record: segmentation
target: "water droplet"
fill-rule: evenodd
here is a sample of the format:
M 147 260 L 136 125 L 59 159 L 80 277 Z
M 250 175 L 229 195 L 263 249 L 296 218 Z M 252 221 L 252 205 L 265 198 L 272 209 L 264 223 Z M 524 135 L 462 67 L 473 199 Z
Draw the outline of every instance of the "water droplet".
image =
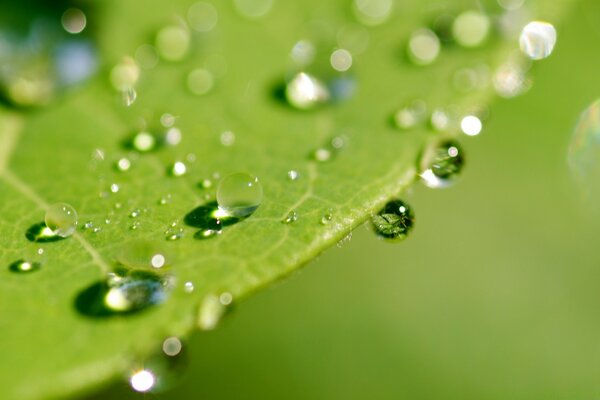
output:
M 63 238 L 71 236 L 75 231 L 77 226 L 78 218 L 77 212 L 71 205 L 64 203 L 57 203 L 49 207 L 46 212 L 45 219 L 46 226 L 55 234 Z
M 388 240 L 399 241 L 405 239 L 412 228 L 414 224 L 414 216 L 412 210 L 407 204 L 400 200 L 392 200 L 386 204 L 382 210 L 376 215 L 372 216 L 372 222 L 375 233 L 380 236 Z
M 435 33 L 428 29 L 420 29 L 412 33 L 409 40 L 408 47 L 408 54 L 411 61 L 418 65 L 428 65 L 434 62 L 438 57 L 440 50 L 440 43 L 439 39 Z
M 461 171 L 464 164 L 463 153 L 462 149 L 458 143 L 453 141 L 446 141 L 427 150 L 424 154 L 421 161 L 421 167 L 423 172 L 420 175 L 424 184 L 431 188 L 445 188 L 452 185 Z
M 515 62 L 507 62 L 500 66 L 494 75 L 493 80 L 493 84 L 497 94 L 502 97 L 507 98 L 512 98 L 520 95 L 528 91 L 531 86 L 531 81 L 526 76 L 524 67 Z
M 205 2 L 198 2 L 193 4 L 192 4 L 188 10 L 187 17 L 190 27 L 199 32 L 209 32 L 215 27 L 218 21 L 218 13 L 216 9 L 212 4 Z
M 41 263 L 29 261 L 21 259 L 21 260 L 16 261 L 9 265 L 9 270 L 16 273 L 27 273 L 36 271 L 41 268 Z
M 392 0 L 354 0 L 354 12 L 357 19 L 363 24 L 372 26 L 381 24 L 387 20 L 392 13 L 393 4 Z
M 173 115 L 169 113 L 165 113 L 161 115 L 160 120 L 161 125 L 166 128 L 169 128 L 174 126 L 176 121 L 176 117 Z
M 122 158 L 118 160 L 116 164 L 116 167 L 118 171 L 124 172 L 129 170 L 131 166 L 131 161 L 127 158 Z
M 243 218 L 248 216 L 254 212 L 261 204 L 263 197 L 263 191 L 262 186 L 257 178 L 244 173 L 234 173 L 222 179 L 219 183 L 217 190 L 217 200 L 219 208 L 227 215 L 239 218 Z
M 352 55 L 348 50 L 342 49 L 337 49 L 331 54 L 330 59 L 330 63 L 333 69 L 340 72 L 344 72 L 350 69 L 352 65 L 353 61 Z
M 332 156 L 332 152 L 328 149 L 324 148 L 319 148 L 317 149 L 316 149 L 313 155 L 314 159 L 319 162 L 325 162 L 330 160 Z
M 221 304 L 226 306 L 231 305 L 231 304 L 233 300 L 233 296 L 231 293 L 227 292 L 223 292 L 219 297 L 219 301 Z
M 160 198 L 160 199 L 158 202 L 159 205 L 166 205 L 170 203 L 172 199 L 172 198 L 171 194 L 168 194 L 164 196 Z
M 210 330 L 215 329 L 226 310 L 225 305 L 223 305 L 220 301 L 218 296 L 214 295 L 207 295 L 203 301 L 200 307 L 197 322 L 198 327 L 203 330 Z
M 299 175 L 298 171 L 294 170 L 291 170 L 287 172 L 287 176 L 289 180 L 294 181 L 298 180 L 299 179 Z
M 188 53 L 191 39 L 189 30 L 185 26 L 175 25 L 171 25 L 165 27 L 158 31 L 155 41 L 155 46 L 159 55 L 165 60 L 174 62 L 182 60 Z
M 181 141 L 182 139 L 182 135 L 181 131 L 177 128 L 176 127 L 172 127 L 167 130 L 165 134 L 164 139 L 165 144 L 169 145 L 170 146 L 174 146 L 178 145 Z
M 212 187 L 213 185 L 213 184 L 212 180 L 208 179 L 205 179 L 200 182 L 199 182 L 198 186 L 202 189 L 208 189 Z
M 85 29 L 86 25 L 86 17 L 84 13 L 80 9 L 74 8 L 69 8 L 62 14 L 61 21 L 64 30 L 72 34 L 76 34 L 81 33 Z
M 324 83 L 317 78 L 305 72 L 301 72 L 296 75 L 287 83 L 285 91 L 286 98 L 289 104 L 298 109 L 305 110 L 311 109 L 323 103 L 327 102 L 330 98 L 330 92 Z
M 119 185 L 115 183 L 114 183 L 110 185 L 110 192 L 113 193 L 118 193 L 120 189 Z
M 138 80 L 140 75 L 140 69 L 134 60 L 130 57 L 125 57 L 121 62 L 113 67 L 110 73 L 110 79 L 111 83 L 115 89 L 121 92 L 125 92 L 134 87 Z
M 171 357 L 176 356 L 181 352 L 182 348 L 183 347 L 180 339 L 176 337 L 168 337 L 163 341 L 162 348 L 163 351 L 166 355 Z
M 144 44 L 139 46 L 136 50 L 135 55 L 135 60 L 137 64 L 141 67 L 145 69 L 152 69 L 158 64 L 159 58 L 155 48 L 149 44 Z
M 481 120 L 477 116 L 471 115 L 466 115 L 461 121 L 461 129 L 463 133 L 469 136 L 475 136 L 479 135 L 483 127 Z
M 213 229 L 203 229 L 198 231 L 194 234 L 194 238 L 200 240 L 204 240 L 216 237 L 222 233 L 221 225 L 219 220 L 217 220 L 218 226 Z
M 532 60 L 538 60 L 543 59 L 551 55 L 557 40 L 557 34 L 553 25 L 547 22 L 533 21 L 525 26 L 522 31 L 519 40 L 521 51 Z
M 117 261 L 123 265 L 132 268 L 162 268 L 167 264 L 168 260 L 165 252 L 160 243 L 142 240 L 127 244 L 121 250 L 116 257 Z
M 293 223 L 293 222 L 297 221 L 298 217 L 298 215 L 296 211 L 295 210 L 291 210 L 282 221 L 282 223 L 287 224 Z
M 324 225 L 328 225 L 333 219 L 333 210 L 330 209 L 323 215 L 320 221 L 321 224 Z
M 273 0 L 234 0 L 235 7 L 240 14 L 245 17 L 251 19 L 255 19 L 263 17 L 268 14 L 271 9 L 273 5 Z
M 203 95 L 209 92 L 212 88 L 214 84 L 214 78 L 212 73 L 205 69 L 199 68 L 190 72 L 187 78 L 187 82 L 188 88 L 193 94 L 198 95 Z
M 137 98 L 137 92 L 134 87 L 129 87 L 121 92 L 122 98 L 122 102 L 124 106 L 129 107 L 133 105 Z
M 171 176 L 175 177 L 179 177 L 185 175 L 187 172 L 187 165 L 180 161 L 175 161 L 168 169 L 168 174 Z
M 235 140 L 235 134 L 231 131 L 224 131 L 220 136 L 220 140 L 222 145 L 227 146 L 231 146 L 234 144 Z
M 393 117 L 395 125 L 399 128 L 404 129 L 409 129 L 414 127 L 421 123 L 425 120 L 427 108 L 425 101 L 417 100 L 404 107 L 400 109 L 395 113 Z
M 129 215 L 130 218 L 136 218 L 141 215 L 141 211 L 140 209 L 136 209 L 132 211 Z
M 490 30 L 491 24 L 489 17 L 485 14 L 478 11 L 471 10 L 461 13 L 455 20 L 452 27 L 453 39 L 460 45 L 471 48 L 479 46 L 484 43 L 488 36 Z
M 154 374 L 151 371 L 143 369 L 135 372 L 131 375 L 130 380 L 130 384 L 133 390 L 140 392 L 147 392 L 151 390 L 154 386 L 156 382 Z
M 26 237 L 29 241 L 42 243 L 49 242 L 53 242 L 65 239 L 65 237 L 60 236 L 47 226 L 45 222 L 41 222 L 32 225 L 28 229 L 25 234 Z
M 293 47 L 290 54 L 291 59 L 298 65 L 303 67 L 308 65 L 312 63 L 315 57 L 316 51 L 314 44 L 308 40 L 299 40 Z
M 136 133 L 131 140 L 131 147 L 135 150 L 142 153 L 146 153 L 154 150 L 157 146 L 157 141 L 154 135 L 146 131 L 141 131 Z
M 192 293 L 194 290 L 194 284 L 190 281 L 184 283 L 184 291 L 187 293 Z

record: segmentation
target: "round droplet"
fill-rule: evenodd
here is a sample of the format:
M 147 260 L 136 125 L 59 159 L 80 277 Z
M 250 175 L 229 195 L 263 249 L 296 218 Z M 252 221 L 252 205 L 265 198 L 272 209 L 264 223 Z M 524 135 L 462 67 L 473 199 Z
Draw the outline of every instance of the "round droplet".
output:
M 104 295 L 104 306 L 109 313 L 128 313 L 142 310 L 150 306 L 159 304 L 165 301 L 168 295 L 168 286 L 166 281 L 162 278 L 150 272 L 140 271 L 133 271 L 123 277 L 114 275 L 108 282 Z
M 168 61 L 180 61 L 187 55 L 190 43 L 190 34 L 189 30 L 182 26 L 178 25 L 173 25 L 162 28 L 157 34 L 155 42 L 155 45 L 159 55 L 164 59 Z
M 317 78 L 307 73 L 301 72 L 296 75 L 287 83 L 285 92 L 288 103 L 294 107 L 299 109 L 306 110 L 314 108 L 319 105 L 326 102 L 330 99 L 330 94 L 326 85 Z
M 479 135 L 483 127 L 481 120 L 477 116 L 469 115 L 464 117 L 461 121 L 461 129 L 463 133 L 469 136 L 475 136 Z
M 316 149 L 313 155 L 314 160 L 320 162 L 326 162 L 332 159 L 332 151 L 326 148 L 319 148 L 317 149 Z
M 135 56 L 135 60 L 137 64 L 141 67 L 145 69 L 149 69 L 153 68 L 158 64 L 159 58 L 155 48 L 149 44 L 143 44 L 136 49 Z
M 215 329 L 226 310 L 226 306 L 221 303 L 218 296 L 214 295 L 207 295 L 203 301 L 200 307 L 197 322 L 198 327 L 203 330 L 210 330 Z
M 428 29 L 419 29 L 412 34 L 409 40 L 408 49 L 408 55 L 412 62 L 418 65 L 428 65 L 434 62 L 438 57 L 440 50 L 440 43 L 439 39 L 435 33 Z
M 323 215 L 320 221 L 321 224 L 324 225 L 328 225 L 333 219 L 333 212 L 334 211 L 330 210 Z
M 351 54 L 348 50 L 342 49 L 337 49 L 331 54 L 330 59 L 330 63 L 333 69 L 340 72 L 344 72 L 350 69 L 352 65 L 353 59 Z
M 164 353 L 168 356 L 172 357 L 177 355 L 181 352 L 182 348 L 183 347 L 180 339 L 176 337 L 167 337 L 163 342 L 162 348 Z
M 310 64 L 313 62 L 316 52 L 315 47 L 313 43 L 307 40 L 299 40 L 293 47 L 290 56 L 293 61 L 300 66 L 305 66 Z
M 250 19 L 254 19 L 262 17 L 266 15 L 271 9 L 273 4 L 273 0 L 234 0 L 234 3 L 239 13 L 243 16 Z
M 58 203 L 49 207 L 46 212 L 45 219 L 46 226 L 56 235 L 62 237 L 67 237 L 72 235 L 76 230 L 78 219 L 77 211 L 70 205 L 65 203 Z
M 180 161 L 176 161 L 171 165 L 169 166 L 168 171 L 169 175 L 175 177 L 179 177 L 185 175 L 187 172 L 187 168 L 186 164 Z
M 394 241 L 400 241 L 406 238 L 414 224 L 414 216 L 412 210 L 407 204 L 400 200 L 393 200 L 388 202 L 380 212 L 372 217 L 372 223 L 376 234 L 386 239 Z
M 133 268 L 161 268 L 167 264 L 168 257 L 166 255 L 165 251 L 159 243 L 150 241 L 137 241 L 132 243 L 125 245 L 117 255 L 117 261 L 125 266 Z
M 128 171 L 131 167 L 131 161 L 127 158 L 122 158 L 118 160 L 116 164 L 117 170 L 123 172 Z
M 424 153 L 421 162 L 422 173 L 420 175 L 424 184 L 431 188 L 445 188 L 453 184 L 463 168 L 464 162 L 463 153 L 462 149 L 458 143 L 453 141 L 446 141 L 430 149 Z
M 36 271 L 41 268 L 41 263 L 37 262 L 29 261 L 21 259 L 16 261 L 9 265 L 9 270 L 13 272 L 20 273 L 27 273 Z
M 81 32 L 85 29 L 86 25 L 86 17 L 84 13 L 80 9 L 74 8 L 68 8 L 63 14 L 61 18 L 61 22 L 64 29 L 69 33 L 73 34 L 77 34 Z
M 477 47 L 484 43 L 489 33 L 491 25 L 490 19 L 487 15 L 477 11 L 470 10 L 462 13 L 455 19 L 452 28 L 453 39 L 462 46 L 467 47 Z
M 521 51 L 531 59 L 536 60 L 543 59 L 551 55 L 557 40 L 557 34 L 553 25 L 547 22 L 533 21 L 526 25 L 521 32 L 519 40 Z
M 363 24 L 372 26 L 381 24 L 389 18 L 392 12 L 393 2 L 392 0 L 354 0 L 354 10 L 356 18 Z
M 156 380 L 154 375 L 151 371 L 143 369 L 135 372 L 131 375 L 130 380 L 130 384 L 133 390 L 140 392 L 147 392 L 151 390 L 155 386 Z
M 282 223 L 287 224 L 293 223 L 293 222 L 297 221 L 298 217 L 298 215 L 296 211 L 295 210 L 291 210 L 282 221 Z
M 212 73 L 208 70 L 199 68 L 194 70 L 188 75 L 187 82 L 188 87 L 191 92 L 196 95 L 203 95 L 209 92 L 212 88 L 214 83 L 214 79 Z
M 298 178 L 299 180 L 299 175 L 298 171 L 294 170 L 289 170 L 287 174 L 289 180 L 294 181 L 296 181 Z
M 426 115 L 427 107 L 424 101 L 415 101 L 400 109 L 394 114 L 393 118 L 396 126 L 402 129 L 409 129 L 414 127 L 421 123 L 425 120 Z
M 217 200 L 219 209 L 226 213 L 227 215 L 240 218 L 246 217 L 253 213 L 261 204 L 263 197 L 263 193 L 262 186 L 256 177 L 253 177 L 245 173 L 235 173 L 222 179 L 219 183 L 217 190 Z
M 142 131 L 135 134 L 131 140 L 131 144 L 134 149 L 142 153 L 149 152 L 153 150 L 157 147 L 157 141 L 154 135 L 146 131 Z
M 231 131 L 226 131 L 222 133 L 221 132 L 220 139 L 221 144 L 228 147 L 233 145 L 235 142 L 235 134 Z
M 184 291 L 187 293 L 192 293 L 194 290 L 194 284 L 191 282 L 189 281 L 184 283 Z
M 502 97 L 507 98 L 512 98 L 520 95 L 528 91 L 531 86 L 531 81 L 527 78 L 525 69 L 520 64 L 513 62 L 507 62 L 500 66 L 494 75 L 493 80 L 493 84 L 497 94 Z
M 110 73 L 110 80 L 113 87 L 120 92 L 126 91 L 132 88 L 138 81 L 140 74 L 140 70 L 136 62 L 130 57 L 125 57 L 122 62 L 113 67 Z
M 205 2 L 199 2 L 192 4 L 188 10 L 187 17 L 191 28 L 199 32 L 209 32 L 215 27 L 218 21 L 218 12 L 212 4 Z

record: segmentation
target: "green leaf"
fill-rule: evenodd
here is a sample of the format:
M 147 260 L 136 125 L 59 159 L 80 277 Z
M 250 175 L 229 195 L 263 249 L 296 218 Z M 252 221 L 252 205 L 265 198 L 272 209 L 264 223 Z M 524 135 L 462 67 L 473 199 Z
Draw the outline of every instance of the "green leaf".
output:
M 476 106 L 483 106 L 490 97 L 491 87 L 460 94 L 453 86 L 453 76 L 460 68 L 488 65 L 492 71 L 515 51 L 517 43 L 494 36 L 482 48 L 465 50 L 454 44 L 445 45 L 437 62 L 425 68 L 410 64 L 404 56 L 408 35 L 443 13 L 454 14 L 476 6 L 472 1 L 424 1 L 398 2 L 389 21 L 377 27 L 360 28 L 347 1 L 276 2 L 267 18 L 250 20 L 241 17 L 230 2 L 215 4 L 220 18 L 214 30 L 205 34 L 193 33 L 191 55 L 179 63 L 160 62 L 155 68 L 143 71 L 136 88 L 139 99 L 129 108 L 123 107 L 108 80 L 111 67 L 145 43 L 151 43 L 158 28 L 179 22 L 178 16 L 185 16 L 191 1 L 108 1 L 97 5 L 90 17 L 103 63 L 99 75 L 78 89 L 71 90 L 45 108 L 27 111 L 5 109 L 0 116 L 0 248 L 2 315 L 0 326 L 0 384 L 7 399 L 32 399 L 64 396 L 98 386 L 126 372 L 132 363 L 158 350 L 165 336 L 183 336 L 196 326 L 210 327 L 221 312 L 214 298 L 228 291 L 236 301 L 290 273 L 344 237 L 414 182 L 420 152 L 438 141 L 441 135 L 424 126 L 403 133 L 389 123 L 392 114 L 409 101 L 422 98 L 430 108 L 453 106 L 462 114 Z M 348 26 L 368 31 L 369 45 L 365 52 L 355 55 L 350 76 L 356 79 L 356 94 L 346 101 L 305 112 L 291 108 L 277 94 L 291 68 L 288 54 L 298 39 L 311 39 L 327 51 L 317 53 L 324 72 L 339 29 Z M 176 279 L 167 302 L 135 313 L 100 317 L 87 315 L 76 308 L 77 297 L 118 267 L 119 254 L 141 240 L 158 241 L 170 258 L 164 273 Z M 215 188 L 200 189 L 198 183 L 218 173 L 223 176 L 240 170 L 260 177 L 265 198 L 254 215 L 226 228 L 220 236 L 207 240 L 193 239 L 197 228 L 183 224 L 186 214 L 214 199 Z M 141 117 L 154 127 L 163 113 L 173 113 L 184 136 L 181 144 L 137 157 L 129 171 L 119 172 L 114 166 L 118 158 L 131 156 L 125 143 L 138 128 Z M 102 231 L 81 230 L 66 240 L 43 243 L 27 240 L 26 231 L 42 221 L 48 205 L 62 201 L 73 205 L 79 213 L 81 225 L 89 220 Z M 187 73 L 199 67 L 222 71 L 208 95 L 195 96 L 186 89 Z M 13 273 L 7 266 L 19 259 L 35 257 L 41 247 L 42 269 L 28 274 Z M 327 162 L 315 162 L 313 153 L 336 137 L 344 138 L 345 145 Z M 189 154 L 196 156 L 185 176 L 170 177 L 166 169 L 175 160 L 186 160 Z M 553 20 L 567 0 L 533 8 L 536 18 Z M 184 238 L 167 242 L 165 232 L 175 220 L 184 228 Z M 235 132 L 235 144 L 224 147 L 219 138 L 223 131 Z M 297 212 L 298 220 L 290 224 L 281 223 L 290 212 Z M 299 180 L 289 181 L 287 171 L 298 170 Z M 194 292 L 186 292 L 184 282 L 193 282 Z M 331 223 L 321 224 L 322 217 L 331 212 Z M 120 185 L 118 193 L 109 193 L 112 183 Z M 101 148 L 105 160 L 92 159 Z M 143 210 L 138 218 L 130 218 L 131 211 Z M 168 204 L 160 205 L 160 199 L 169 196 Z

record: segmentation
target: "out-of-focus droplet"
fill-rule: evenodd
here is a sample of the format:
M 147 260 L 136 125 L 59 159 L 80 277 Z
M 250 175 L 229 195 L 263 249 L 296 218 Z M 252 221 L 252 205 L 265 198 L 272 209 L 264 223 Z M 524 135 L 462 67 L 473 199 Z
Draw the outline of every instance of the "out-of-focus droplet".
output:
M 296 75 L 287 83 L 285 92 L 288 103 L 294 107 L 299 109 L 306 110 L 314 108 L 317 106 L 326 102 L 330 99 L 330 93 L 326 85 L 316 77 L 304 72 L 301 72 Z
M 271 9 L 273 5 L 273 0 L 234 0 L 235 7 L 240 14 L 245 17 L 251 19 L 255 19 L 263 17 L 268 14 Z
M 491 25 L 490 18 L 485 14 L 478 11 L 470 10 L 462 13 L 455 19 L 452 27 L 453 39 L 460 45 L 466 47 L 476 47 L 482 45 L 488 37 Z
M 50 206 L 46 211 L 45 220 L 46 226 L 56 235 L 63 237 L 71 236 L 75 232 L 78 221 L 78 216 L 76 210 L 71 205 L 64 203 L 59 203 Z
M 231 131 L 225 131 L 221 133 L 220 137 L 220 141 L 222 145 L 227 147 L 232 146 L 235 142 L 235 134 Z
M 163 342 L 162 349 L 164 353 L 168 356 L 173 357 L 178 355 L 181 351 L 183 347 L 182 343 L 180 339 L 176 337 L 167 337 Z
M 218 13 L 216 9 L 212 4 L 205 2 L 199 2 L 192 4 L 188 10 L 187 17 L 190 27 L 196 31 L 201 32 L 209 32 L 217 25 L 218 19 Z
M 464 155 L 461 147 L 457 142 L 451 141 L 445 141 L 425 151 L 421 159 L 421 172 L 420 176 L 424 184 L 431 188 L 446 188 L 454 184 L 464 165 Z
M 353 10 L 358 21 L 366 25 L 373 26 L 382 24 L 391 16 L 393 8 L 393 0 L 354 0 L 353 5 Z
M 299 175 L 298 171 L 294 170 L 289 170 L 287 174 L 289 180 L 292 181 L 296 181 L 298 178 L 299 180 Z
M 428 65 L 434 62 L 437 58 L 440 52 L 440 42 L 438 37 L 432 30 L 422 28 L 412 33 L 409 39 L 408 48 L 408 56 L 412 62 L 418 65 Z
M 85 29 L 86 25 L 86 17 L 82 10 L 75 8 L 69 8 L 62 14 L 61 21 L 63 27 L 68 33 L 75 34 L 81 33 Z
M 160 57 L 165 60 L 174 62 L 184 59 L 188 53 L 191 39 L 189 30 L 185 27 L 180 25 L 171 25 L 163 28 L 157 33 L 155 41 L 155 46 Z
M 395 125 L 399 128 L 404 129 L 410 129 L 416 126 L 424 121 L 426 117 L 427 107 L 424 101 L 420 100 L 417 100 L 412 102 L 406 106 L 400 109 L 394 113 L 393 117 Z
M 149 152 L 153 150 L 157 147 L 157 142 L 155 137 L 150 133 L 146 131 L 142 131 L 135 134 L 132 139 L 131 142 L 132 147 L 139 152 L 144 153 Z
M 352 65 L 353 61 L 352 56 L 348 50 L 342 49 L 337 49 L 331 54 L 330 59 L 330 63 L 333 69 L 339 72 L 344 72 L 350 69 Z
M 156 381 L 154 374 L 151 371 L 143 369 L 143 370 L 136 371 L 131 375 L 130 380 L 130 384 L 133 390 L 137 392 L 147 392 L 152 390 L 155 385 Z
M 310 64 L 313 62 L 316 52 L 315 46 L 311 41 L 307 40 L 300 40 L 293 46 L 290 55 L 291 59 L 299 66 L 305 66 Z
M 483 127 L 481 120 L 477 116 L 473 115 L 466 115 L 461 121 L 461 129 L 463 133 L 469 136 L 475 136 L 479 135 Z
M 521 32 L 519 40 L 521 51 L 532 60 L 540 60 L 546 58 L 551 55 L 557 40 L 557 34 L 553 25 L 546 22 L 536 21 L 532 21 L 525 26 Z
M 21 259 L 16 261 L 9 265 L 9 271 L 17 273 L 28 273 L 36 271 L 41 268 L 41 263 L 37 262 Z
M 122 92 L 134 87 L 140 76 L 140 71 L 139 67 L 131 57 L 125 57 L 121 62 L 113 67 L 110 73 L 110 79 L 111 83 L 115 89 Z
M 531 80 L 527 78 L 525 70 L 523 66 L 515 62 L 510 62 L 502 64 L 495 73 L 493 79 L 493 84 L 497 94 L 502 97 L 507 98 L 512 98 L 525 93 L 531 88 Z
M 159 58 L 156 50 L 153 45 L 148 44 L 144 44 L 139 46 L 136 50 L 134 57 L 136 62 L 141 68 L 148 69 L 154 68 L 158 64 Z
M 194 70 L 190 72 L 187 78 L 187 82 L 188 88 L 193 94 L 198 95 L 203 95 L 209 92 L 212 88 L 214 84 L 214 78 L 211 72 L 205 69 L 200 68 Z
M 203 301 L 200 307 L 197 322 L 198 327 L 203 330 L 213 330 L 218 324 L 226 309 L 226 306 L 221 303 L 218 296 L 214 295 L 207 295 Z
M 175 177 L 179 177 L 185 175 L 187 172 L 187 168 L 186 164 L 181 161 L 177 161 L 168 167 L 168 174 L 171 176 Z
M 192 293 L 194 290 L 194 283 L 189 281 L 184 283 L 184 291 L 187 293 Z

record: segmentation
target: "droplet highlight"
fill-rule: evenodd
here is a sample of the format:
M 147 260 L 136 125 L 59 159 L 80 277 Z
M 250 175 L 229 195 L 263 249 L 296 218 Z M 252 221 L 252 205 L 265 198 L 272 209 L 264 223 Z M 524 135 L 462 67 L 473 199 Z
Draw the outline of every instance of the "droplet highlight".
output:
M 72 235 L 76 229 L 78 221 L 78 216 L 76 210 L 70 205 L 66 203 L 58 203 L 50 206 L 46 211 L 45 220 L 46 225 L 54 234 L 64 238 Z

